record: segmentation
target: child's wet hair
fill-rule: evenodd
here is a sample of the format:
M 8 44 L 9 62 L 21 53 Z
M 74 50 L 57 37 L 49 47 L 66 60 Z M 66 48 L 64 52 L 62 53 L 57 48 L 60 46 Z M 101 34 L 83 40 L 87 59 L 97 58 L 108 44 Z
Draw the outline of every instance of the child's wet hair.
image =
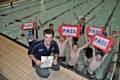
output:
M 51 23 L 50 22 L 49 27 L 54 26 L 54 25 L 55 24 Z
M 92 56 L 93 51 L 91 47 L 90 49 L 89 45 L 86 49 L 85 54 L 85 55 L 88 59 L 92 57 L 93 55 Z
M 74 43 L 77 43 L 78 42 L 78 38 L 76 37 L 74 37 L 72 38 Z
M 98 50 L 97 54 L 98 54 L 102 57 L 103 57 L 105 53 L 101 50 L 99 48 L 95 48 Z
M 43 35 L 48 34 L 52 34 L 53 38 L 54 36 L 54 34 L 52 30 L 50 29 L 46 29 L 43 31 Z
M 74 42 L 73 41 L 72 46 L 76 45 L 75 46 L 79 47 L 78 43 Z

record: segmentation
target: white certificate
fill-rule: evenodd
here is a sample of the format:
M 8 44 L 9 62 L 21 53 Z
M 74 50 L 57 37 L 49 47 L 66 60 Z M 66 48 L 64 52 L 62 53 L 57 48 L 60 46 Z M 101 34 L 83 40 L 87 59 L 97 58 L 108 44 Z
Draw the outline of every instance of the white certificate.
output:
M 51 67 L 53 62 L 53 56 L 41 56 L 41 62 L 44 62 L 39 66 L 42 68 L 44 68 Z

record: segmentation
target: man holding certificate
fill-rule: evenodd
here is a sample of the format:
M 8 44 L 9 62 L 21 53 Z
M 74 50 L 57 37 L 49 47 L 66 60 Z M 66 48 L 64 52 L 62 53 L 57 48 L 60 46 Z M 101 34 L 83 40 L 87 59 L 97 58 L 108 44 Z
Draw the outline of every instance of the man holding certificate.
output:
M 57 44 L 56 41 L 53 40 L 53 35 L 54 37 L 53 31 L 49 29 L 45 29 L 43 33 L 44 39 L 39 41 L 35 41 L 33 38 L 32 42 L 30 39 L 29 43 L 30 47 L 28 51 L 28 54 L 32 61 L 32 64 L 34 68 L 35 68 L 37 73 L 40 77 L 47 78 L 49 77 L 50 73 L 48 69 L 48 68 L 52 68 L 54 71 L 58 71 L 60 68 L 59 64 L 58 66 L 58 61 L 59 49 Z

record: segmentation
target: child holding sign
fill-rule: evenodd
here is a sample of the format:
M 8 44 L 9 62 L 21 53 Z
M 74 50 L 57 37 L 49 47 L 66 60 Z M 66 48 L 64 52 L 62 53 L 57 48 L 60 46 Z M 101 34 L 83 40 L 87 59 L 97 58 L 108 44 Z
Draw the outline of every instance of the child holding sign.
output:
M 67 45 L 68 39 L 68 37 L 66 40 L 65 36 L 60 35 L 56 40 L 55 38 L 53 39 L 57 42 L 59 49 L 59 61 L 62 62 L 60 61 L 65 61 L 66 57 L 65 56 L 65 50 Z
M 89 45 L 89 42 L 84 45 L 80 47 L 79 47 L 77 43 L 72 43 L 71 37 L 70 39 L 69 37 L 70 50 L 70 60 L 68 64 L 69 67 L 73 68 L 76 64 L 78 60 L 80 51 L 82 50 Z
M 85 30 L 85 25 L 97 17 L 96 16 L 95 14 L 93 17 L 86 21 L 85 17 L 81 18 L 80 20 L 80 24 L 82 27 L 81 35 L 82 34 L 84 34 Z
M 54 24 L 52 23 L 49 24 L 49 30 L 50 28 L 53 32 L 53 35 L 55 33 L 54 30 Z
M 96 55 L 95 53 L 95 49 L 92 45 L 93 54 L 92 52 L 93 57 L 92 60 L 89 65 L 88 70 L 88 74 L 92 75 L 93 73 L 94 75 L 95 70 L 99 68 L 104 61 L 108 54 L 109 53 L 104 54 L 103 58 L 101 55 L 103 53 L 100 53 Z

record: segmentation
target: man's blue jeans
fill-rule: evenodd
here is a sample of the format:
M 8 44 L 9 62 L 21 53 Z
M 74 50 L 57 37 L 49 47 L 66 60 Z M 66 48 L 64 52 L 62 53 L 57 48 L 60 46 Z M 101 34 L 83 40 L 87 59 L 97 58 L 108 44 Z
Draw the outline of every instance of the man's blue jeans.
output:
M 36 73 L 39 74 L 37 75 L 43 78 L 48 78 L 50 74 L 49 70 L 47 69 L 49 68 L 41 68 L 39 67 L 41 66 L 37 65 L 32 66 L 36 69 Z M 60 67 L 57 63 L 57 65 L 52 64 L 52 67 L 51 68 L 55 71 L 57 71 L 61 68 Z

